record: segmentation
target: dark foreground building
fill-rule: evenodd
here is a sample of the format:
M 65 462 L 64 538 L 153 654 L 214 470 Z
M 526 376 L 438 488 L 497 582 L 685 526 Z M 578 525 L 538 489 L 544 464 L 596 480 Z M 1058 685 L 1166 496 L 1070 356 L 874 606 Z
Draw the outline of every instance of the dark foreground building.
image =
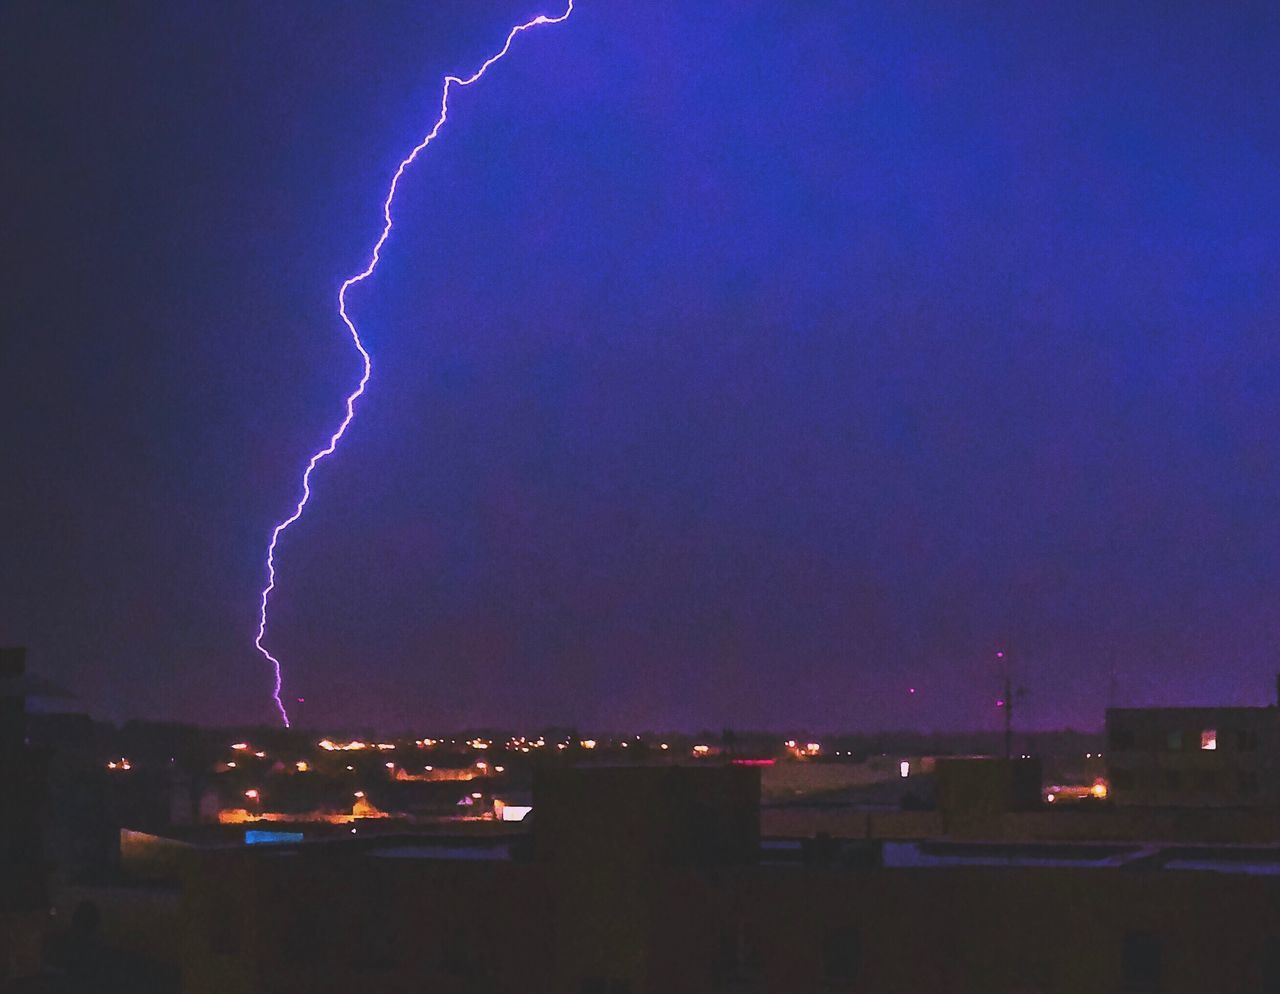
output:
M 24 648 L 0 648 L 0 989 L 10 978 L 23 975 L 39 963 L 41 936 L 48 905 L 48 875 L 42 833 L 46 795 L 46 756 L 28 747 L 26 736 L 26 701 L 36 684 L 26 673 Z
M 757 770 L 732 767 L 555 771 L 536 783 L 532 833 L 510 842 L 455 842 L 406 838 L 206 851 L 196 856 L 184 893 L 183 988 L 189 994 L 322 994 L 357 991 L 492 994 L 711 994 L 833 994 L 1108 992 L 1280 992 L 1280 849 L 1126 844 L 990 844 L 953 842 L 759 839 Z

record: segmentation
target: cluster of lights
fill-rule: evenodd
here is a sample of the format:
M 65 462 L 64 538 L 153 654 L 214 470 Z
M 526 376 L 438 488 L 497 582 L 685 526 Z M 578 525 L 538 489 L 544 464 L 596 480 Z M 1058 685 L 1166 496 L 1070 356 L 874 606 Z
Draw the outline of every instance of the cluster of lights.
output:
M 110 770 L 120 770 L 127 771 L 132 768 L 131 764 L 126 758 L 122 758 L 117 761 L 109 761 L 106 767 Z
M 709 755 L 710 751 L 710 746 L 703 744 L 697 744 L 692 747 L 692 755 L 700 757 Z
M 821 750 L 821 744 L 817 742 L 809 742 L 802 744 L 793 739 L 784 742 L 784 747 L 797 758 L 817 756 Z
M 396 749 L 395 743 L 381 742 L 370 744 L 360 740 L 354 740 L 347 742 L 336 742 L 327 738 L 319 741 L 318 746 L 325 751 L 360 751 L 372 748 L 382 752 Z
M 1045 802 L 1052 804 L 1061 799 L 1070 798 L 1080 799 L 1089 798 L 1104 800 L 1109 797 L 1109 786 L 1105 779 L 1097 778 L 1089 787 L 1079 786 L 1067 786 L 1057 785 L 1050 787 L 1045 796 Z
M 535 739 L 530 739 L 524 735 L 508 739 L 505 746 L 508 750 L 517 751 L 527 754 L 532 750 L 547 747 L 547 742 L 543 736 L 539 736 Z M 557 749 L 562 750 L 567 748 L 568 741 L 556 744 Z
M 585 739 L 580 741 L 581 748 L 588 750 L 592 750 L 596 748 L 597 744 L 596 740 L 592 739 Z
M 326 738 L 319 741 L 318 746 L 325 751 L 360 751 L 369 748 L 368 744 L 362 741 L 358 740 L 342 743 L 337 743 L 330 739 Z

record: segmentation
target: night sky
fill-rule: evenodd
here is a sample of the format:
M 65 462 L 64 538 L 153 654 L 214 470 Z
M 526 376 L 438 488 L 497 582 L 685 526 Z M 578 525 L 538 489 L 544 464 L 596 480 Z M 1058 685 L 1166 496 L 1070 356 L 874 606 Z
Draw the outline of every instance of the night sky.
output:
M 1106 704 L 1266 703 L 1280 662 L 1280 86 L 1280 13 L 1269 3 L 707 3 L 656 5 L 583 0 L 569 23 L 527 34 L 489 78 L 456 98 L 447 131 L 405 180 L 384 265 L 351 299 L 375 360 L 374 382 L 342 450 L 317 473 L 310 512 L 284 539 L 269 643 L 283 660 L 295 720 L 426 730 L 489 722 L 647 728 L 989 728 L 998 725 L 995 649 L 1006 646 L 1028 691 L 1019 718 L 1029 727 L 1099 727 Z M 21 0 L 0 7 L 0 160 L 6 192 L 0 642 L 29 644 L 31 668 L 72 688 L 96 716 L 271 721 L 270 672 L 251 647 L 267 534 L 296 498 L 302 464 L 335 426 L 360 367 L 333 309 L 337 284 L 365 264 L 390 171 L 433 121 L 443 72 L 473 70 L 518 19 L 563 9 L 557 1 L 304 3 Z

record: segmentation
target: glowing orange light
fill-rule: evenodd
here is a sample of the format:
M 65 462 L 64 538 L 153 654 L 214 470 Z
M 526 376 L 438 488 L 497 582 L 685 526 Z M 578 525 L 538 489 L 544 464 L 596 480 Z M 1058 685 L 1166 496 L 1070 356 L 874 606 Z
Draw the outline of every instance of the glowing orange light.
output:
M 594 739 L 585 739 L 580 742 L 581 747 L 588 750 L 595 749 L 597 744 Z
M 1100 779 L 1095 781 L 1090 790 L 1091 795 L 1096 798 L 1103 799 L 1108 796 L 1108 784 L 1103 780 Z
M 309 769 L 309 765 L 305 760 L 300 760 L 295 763 L 295 766 L 298 772 L 307 772 Z
M 710 746 L 703 744 L 698 744 L 693 746 L 692 753 L 697 756 L 703 756 L 708 755 L 710 751 Z

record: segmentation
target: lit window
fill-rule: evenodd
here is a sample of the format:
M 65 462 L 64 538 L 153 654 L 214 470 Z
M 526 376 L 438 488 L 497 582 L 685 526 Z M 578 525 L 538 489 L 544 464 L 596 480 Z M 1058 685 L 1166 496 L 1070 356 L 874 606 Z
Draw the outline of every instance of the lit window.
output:
M 1216 729 L 1206 729 L 1201 732 L 1200 741 L 1200 748 L 1203 750 L 1217 750 L 1217 742 Z

